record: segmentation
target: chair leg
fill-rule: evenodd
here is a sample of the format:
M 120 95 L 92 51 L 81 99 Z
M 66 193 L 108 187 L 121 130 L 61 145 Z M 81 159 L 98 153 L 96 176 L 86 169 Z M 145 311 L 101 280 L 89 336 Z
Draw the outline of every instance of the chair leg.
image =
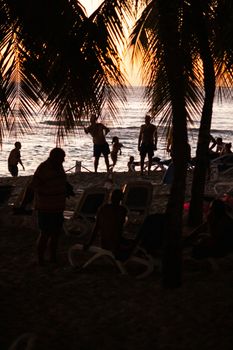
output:
M 96 253 L 95 255 L 90 258 L 87 262 L 82 265 L 82 268 L 85 268 L 89 265 L 94 261 L 104 255 L 100 253 Z
M 76 250 L 80 250 L 79 249 L 75 244 L 73 247 L 72 245 L 68 252 L 68 258 L 69 262 L 72 267 L 76 267 L 79 265 L 75 262 L 74 258 L 74 254 L 73 254 Z
M 86 262 L 82 267 L 82 268 L 86 268 L 89 265 L 95 260 L 101 257 L 102 257 L 106 256 L 110 258 L 113 263 L 114 263 L 121 273 L 122 275 L 126 275 L 128 274 L 126 270 L 121 262 L 115 259 L 115 258 L 111 252 L 105 251 L 103 249 L 103 252 L 97 253 Z
M 132 261 L 134 261 L 147 267 L 145 271 L 142 273 L 136 276 L 137 280 L 138 279 L 144 278 L 150 275 L 154 270 L 154 262 L 153 258 L 147 255 L 146 258 L 141 258 L 136 256 L 132 256 L 127 262 L 131 260 Z
M 128 274 L 126 269 L 125 268 L 122 263 L 114 258 L 113 260 L 117 267 L 120 271 L 122 275 L 126 275 Z
M 116 266 L 122 275 L 127 275 L 127 271 L 123 265 L 120 261 L 115 259 L 114 255 L 109 251 L 102 249 L 101 248 L 92 246 L 91 248 L 90 246 L 90 251 L 96 253 L 90 258 L 89 258 L 87 262 L 83 264 L 80 268 L 84 269 L 97 259 L 105 256 L 109 257 L 111 260 Z M 84 245 L 79 244 L 75 244 L 69 249 L 68 254 L 68 259 L 72 267 L 77 267 L 77 262 L 75 262 L 74 253 L 74 252 L 78 250 L 82 250 L 83 246 Z

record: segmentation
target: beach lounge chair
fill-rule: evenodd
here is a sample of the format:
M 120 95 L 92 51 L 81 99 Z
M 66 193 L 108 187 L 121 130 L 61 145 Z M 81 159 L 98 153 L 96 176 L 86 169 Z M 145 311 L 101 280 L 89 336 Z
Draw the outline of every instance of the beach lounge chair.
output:
M 144 249 L 137 246 L 128 259 L 124 262 L 117 259 L 111 251 L 102 248 L 98 246 L 90 246 L 88 252 L 90 252 L 92 255 L 86 262 L 80 265 L 78 261 L 78 258 L 80 254 L 76 254 L 77 251 L 83 251 L 83 244 L 75 244 L 69 249 L 68 254 L 68 259 L 72 267 L 79 268 L 80 271 L 86 268 L 95 261 L 100 258 L 106 258 L 114 264 L 118 270 L 122 275 L 128 275 L 128 271 L 127 267 L 130 263 L 134 263 L 142 265 L 145 267 L 145 270 L 136 275 L 136 278 L 139 279 L 144 278 L 148 276 L 153 272 L 155 267 L 157 263 L 153 257 L 145 252 Z
M 152 199 L 153 187 L 151 183 L 147 181 L 133 181 L 124 185 L 123 189 L 124 195 L 123 203 L 128 209 L 128 221 L 125 227 L 124 238 L 137 239 L 137 235 L 144 220 L 149 211 Z M 138 274 L 135 278 L 143 278 L 152 273 L 156 264 L 155 259 L 144 250 L 140 245 L 140 241 L 139 240 L 134 249 L 127 260 L 123 262 L 117 259 L 111 251 L 102 248 L 94 245 L 90 246 L 88 251 L 93 255 L 84 263 L 80 266 L 77 260 L 77 256 L 76 252 L 79 250 L 83 250 L 83 244 L 76 244 L 71 247 L 68 252 L 68 257 L 70 264 L 74 267 L 79 266 L 80 269 L 84 269 L 97 259 L 102 258 L 107 258 L 112 262 L 113 262 L 121 274 L 128 274 L 127 267 L 128 264 L 133 262 L 142 265 L 146 268 L 143 272 Z
M 233 191 L 233 183 L 232 179 L 233 171 L 233 166 L 232 166 L 227 169 L 220 172 L 218 170 L 218 175 L 215 181 L 213 188 L 215 193 L 218 197 L 224 194 L 224 193 L 228 193 Z
M 127 207 L 128 211 L 128 219 L 127 223 L 125 227 L 125 234 L 126 238 L 135 239 L 141 226 L 149 212 L 152 200 L 153 194 L 153 185 L 148 181 L 133 181 L 129 182 L 123 186 L 124 197 L 122 203 L 123 205 Z
M 23 333 L 14 340 L 14 341 L 10 346 L 8 350 L 17 350 L 21 349 L 26 350 L 31 350 L 36 348 L 36 344 L 37 336 L 35 333 Z
M 98 208 L 108 199 L 109 193 L 108 189 L 101 187 L 89 187 L 82 193 L 79 201 L 71 218 L 65 221 L 64 226 L 64 230 L 67 235 L 71 235 L 80 238 L 86 237 L 87 238 L 91 231 L 95 222 L 95 219 Z
M 215 171 L 216 172 L 217 170 L 217 179 L 218 175 L 224 175 L 233 169 L 233 153 L 231 154 L 226 154 L 219 157 L 214 158 L 211 162 L 211 169 Z
M 10 185 L 0 185 L 0 206 L 4 205 L 8 200 L 10 197 L 13 190 L 14 186 Z

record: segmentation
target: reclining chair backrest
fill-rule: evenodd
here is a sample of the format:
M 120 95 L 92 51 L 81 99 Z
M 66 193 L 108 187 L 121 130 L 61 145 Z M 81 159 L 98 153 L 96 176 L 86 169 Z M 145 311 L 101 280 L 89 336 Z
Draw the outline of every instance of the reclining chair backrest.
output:
M 131 211 L 147 212 L 152 202 L 153 186 L 150 182 L 142 181 L 136 181 L 134 182 L 130 182 L 124 185 L 123 190 L 124 193 L 123 204 L 124 205 Z
M 81 216 L 90 217 L 95 217 L 97 213 L 98 208 L 104 203 L 107 201 L 108 197 L 108 190 L 105 188 L 92 187 L 85 190 L 82 195 L 74 213 L 74 218 L 81 215 Z

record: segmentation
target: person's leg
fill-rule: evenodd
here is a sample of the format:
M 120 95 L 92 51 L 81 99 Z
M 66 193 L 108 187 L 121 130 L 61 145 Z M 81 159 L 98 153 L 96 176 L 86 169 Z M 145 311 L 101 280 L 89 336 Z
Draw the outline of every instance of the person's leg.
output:
M 150 174 L 150 170 L 152 165 L 152 156 L 148 154 L 148 176 Z
M 110 169 L 109 160 L 109 156 L 110 152 L 109 145 L 106 141 L 102 146 L 101 144 L 101 153 L 102 153 L 104 157 L 107 170 L 108 173 Z
M 109 164 L 109 160 L 108 155 L 104 155 L 105 162 L 107 170 L 107 172 L 109 172 L 109 168 L 110 168 Z
M 150 146 L 149 144 L 147 148 L 148 160 L 148 175 L 150 174 L 151 166 L 152 166 L 152 162 L 154 154 L 154 151 L 152 143 Z
M 144 164 L 145 159 L 145 155 L 143 154 L 141 154 L 140 162 L 141 172 L 141 176 L 143 174 Z
M 37 241 L 37 247 L 38 263 L 41 265 L 45 264 L 44 263 L 44 259 L 46 250 L 49 237 L 49 234 L 46 232 L 41 231 Z
M 8 169 L 9 171 L 13 177 L 17 177 L 18 175 L 18 166 L 16 165 L 12 165 L 14 166 L 9 166 Z
M 117 161 L 117 154 L 113 153 L 111 153 L 112 164 L 112 168 L 116 165 Z
M 141 175 L 143 175 L 144 166 L 145 158 L 147 153 L 147 149 L 146 145 L 142 143 L 140 149 L 140 163 L 141 171 Z
M 49 251 L 49 258 L 50 262 L 56 263 L 57 259 L 57 251 L 59 236 L 60 234 L 56 232 L 56 234 L 54 231 L 54 233 L 50 235 L 49 246 L 48 245 Z
M 49 254 L 49 258 L 50 262 L 56 263 L 57 259 L 57 249 L 58 245 L 59 237 L 62 231 L 64 219 L 62 211 L 57 213 L 51 214 L 50 217 L 51 233 L 49 237 L 50 237 L 48 244 Z
M 94 144 L 93 148 L 94 164 L 94 171 L 97 172 L 98 168 L 99 160 L 101 153 L 101 146 L 99 145 Z
M 94 168 L 95 172 L 97 172 L 99 161 L 99 157 L 96 156 L 94 159 Z

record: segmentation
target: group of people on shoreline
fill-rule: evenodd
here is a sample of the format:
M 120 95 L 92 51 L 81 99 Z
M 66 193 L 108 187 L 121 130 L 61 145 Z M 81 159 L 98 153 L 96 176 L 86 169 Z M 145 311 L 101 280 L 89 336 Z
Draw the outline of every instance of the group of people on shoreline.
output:
M 39 236 L 37 242 L 37 251 L 38 263 L 42 266 L 47 264 L 46 256 L 48 252 L 50 263 L 57 263 L 57 254 L 59 238 L 62 233 L 64 218 L 63 214 L 66 204 L 66 198 L 74 194 L 67 180 L 67 177 L 63 167 L 63 163 L 65 159 L 65 153 L 63 149 L 59 148 L 55 148 L 50 151 L 48 159 L 41 163 L 36 170 L 29 185 L 29 189 L 33 192 L 34 200 L 34 207 L 37 213 Z M 166 217 L 166 213 L 162 214 L 154 213 L 147 216 L 139 229 L 136 240 L 129 240 L 124 237 L 124 226 L 127 221 L 128 209 L 121 204 L 124 194 L 121 189 L 116 188 L 110 191 L 111 196 L 109 202 L 102 205 L 97 212 L 96 219 L 90 239 L 83 247 L 84 250 L 88 249 L 98 234 L 102 247 L 111 251 L 119 260 L 124 261 L 128 259 L 139 240 L 144 247 L 149 253 L 162 248 Z M 198 259 L 210 256 L 222 256 L 233 250 L 233 237 L 232 233 L 233 223 L 233 217 L 228 215 L 226 203 L 219 199 L 215 199 L 210 207 L 206 222 L 202 227 L 201 233 L 206 232 L 206 235 L 193 234 L 193 257 Z
M 101 154 L 104 156 L 107 172 L 112 171 L 117 162 L 118 153 L 121 154 L 121 150 L 123 146 L 123 144 L 119 142 L 119 138 L 115 135 L 112 139 L 112 152 L 110 150 L 106 137 L 110 130 L 105 125 L 101 123 L 97 123 L 98 116 L 92 115 L 90 119 L 90 126 L 85 128 L 84 129 L 85 133 L 91 135 L 93 139 L 93 145 L 94 167 L 95 172 L 97 172 L 99 161 Z M 155 125 L 151 123 L 151 119 L 150 115 L 145 115 L 145 124 L 141 125 L 140 130 L 138 141 L 138 150 L 140 153 L 140 162 L 141 174 L 143 174 L 144 164 L 146 156 L 148 155 L 148 174 L 151 168 L 153 155 L 155 150 L 157 150 L 157 129 Z M 110 154 L 112 162 L 110 166 L 108 155 Z M 127 163 L 129 171 L 133 169 Z
M 152 164 L 155 158 L 158 164 L 169 166 L 172 160 L 172 137 L 168 137 L 167 144 L 167 152 L 170 154 L 171 158 L 164 161 L 162 161 L 157 157 L 153 157 L 154 153 L 157 149 L 158 136 L 157 133 L 157 127 L 151 123 L 151 116 L 147 114 L 145 117 L 145 123 L 141 125 L 138 140 L 138 149 L 140 156 L 140 161 L 135 161 L 135 156 L 130 156 L 127 165 L 129 173 L 135 171 L 135 166 L 140 166 L 141 175 L 143 175 L 144 169 L 145 168 L 147 169 L 147 173 L 150 174 Z M 112 147 L 111 151 L 109 145 L 106 140 L 106 136 L 111 130 L 101 122 L 97 122 L 98 118 L 96 115 L 91 115 L 90 120 L 90 125 L 84 128 L 85 133 L 91 135 L 93 142 L 94 172 L 98 171 L 99 160 L 102 154 L 105 161 L 107 172 L 112 172 L 118 160 L 118 154 L 121 155 L 123 145 L 120 141 L 118 136 L 113 136 L 112 141 Z M 214 138 L 211 134 L 210 136 L 209 157 L 210 161 L 218 157 L 232 154 L 232 149 L 231 151 L 232 144 L 223 142 L 221 137 Z M 18 163 L 22 166 L 23 170 L 25 170 L 20 154 L 21 144 L 20 142 L 16 142 L 15 147 L 10 153 L 8 159 L 8 169 L 12 176 L 14 177 L 18 176 Z M 189 144 L 189 152 L 190 164 L 195 163 L 195 158 L 191 159 L 191 149 Z M 145 163 L 146 155 L 148 158 L 147 166 L 145 167 Z M 110 165 L 109 156 L 111 157 L 112 162 Z
M 29 187 L 29 191 L 33 192 L 34 200 L 34 206 L 37 213 L 39 233 L 37 244 L 38 263 L 42 266 L 45 262 L 45 256 L 48 249 L 50 262 L 56 263 L 57 258 L 57 248 L 60 235 L 62 231 L 64 218 L 63 213 L 65 209 L 66 198 L 74 194 L 71 187 L 68 182 L 67 178 L 63 165 L 65 158 L 65 153 L 62 148 L 56 147 L 51 150 L 48 158 L 38 166 L 33 176 Z M 127 214 L 127 210 L 120 205 L 123 195 L 122 191 L 117 189 L 112 192 L 111 203 L 106 205 L 98 212 L 95 226 L 93 232 L 92 238 L 84 248 L 87 249 L 98 232 L 102 235 L 102 242 L 105 248 L 112 250 L 116 256 L 121 256 L 121 250 L 122 246 L 125 259 L 125 253 L 130 254 L 134 245 L 124 240 L 123 235 L 123 229 Z M 97 118 L 92 115 L 90 126 L 84 129 L 86 133 L 91 135 L 93 139 L 94 167 L 96 173 L 97 172 L 100 156 L 103 154 L 108 172 L 112 166 L 109 163 L 108 156 L 110 153 L 114 168 L 117 161 L 117 156 L 123 146 L 119 141 L 119 138 L 115 136 L 112 141 L 113 145 L 111 154 L 105 135 L 110 131 L 103 123 L 97 123 Z M 145 115 L 145 123 L 141 125 L 138 141 L 138 149 L 140 153 L 140 163 L 141 173 L 143 174 L 145 158 L 148 156 L 148 172 L 150 172 L 154 152 L 157 148 L 157 127 L 151 123 L 151 116 Z M 222 207 L 218 204 L 221 220 L 224 217 L 223 223 L 219 225 L 218 233 L 213 231 L 217 224 L 208 227 L 209 234 L 211 239 L 206 241 L 216 248 L 215 242 L 222 230 L 229 233 L 232 228 L 232 219 L 225 220 L 225 212 Z M 20 142 L 16 142 L 15 147 L 10 153 L 8 161 L 9 172 L 14 176 L 18 176 L 18 163 L 24 168 L 21 158 L 20 150 L 21 146 Z M 224 144 L 218 137 L 217 141 L 213 139 L 213 143 L 210 148 L 211 153 L 216 145 L 216 154 L 223 155 L 224 149 L 231 154 L 231 144 Z M 141 229 L 148 236 L 148 223 L 151 219 L 154 228 L 154 217 L 150 217 Z M 211 215 L 211 224 L 214 222 L 213 217 L 217 219 L 218 214 Z M 108 228 L 117 220 L 114 230 Z M 233 247 L 233 238 L 230 243 Z M 110 223 L 108 218 L 112 218 Z

